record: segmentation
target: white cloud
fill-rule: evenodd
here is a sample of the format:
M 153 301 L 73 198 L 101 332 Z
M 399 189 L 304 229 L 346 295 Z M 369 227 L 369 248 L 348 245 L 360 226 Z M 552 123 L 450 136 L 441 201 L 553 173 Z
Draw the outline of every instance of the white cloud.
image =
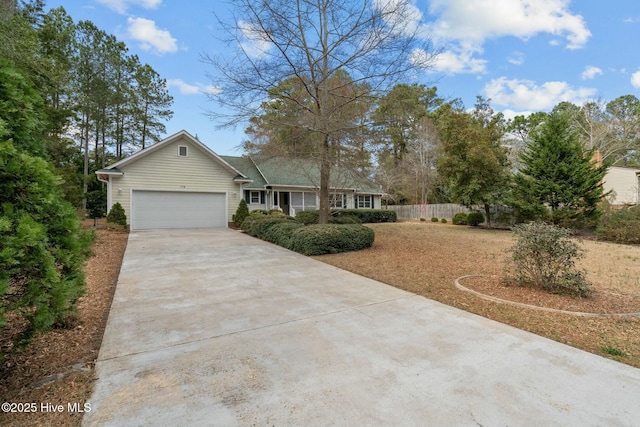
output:
M 504 77 L 492 80 L 486 84 L 482 91 L 493 103 L 514 109 L 519 110 L 541 111 L 550 109 L 559 103 L 565 101 L 580 105 L 596 95 L 597 90 L 593 88 L 573 88 L 566 82 L 554 81 L 548 82 L 538 85 L 534 82 L 529 80 L 511 79 Z
M 149 50 L 159 54 L 172 53 L 178 51 L 176 39 L 172 37 L 169 31 L 157 28 L 154 21 L 143 18 L 134 18 L 130 17 L 128 20 L 128 25 L 127 34 L 133 39 L 139 42 L 144 50 Z
M 516 51 L 508 58 L 507 57 L 508 62 L 514 65 L 522 65 L 524 62 L 524 55 L 522 52 Z
M 591 35 L 581 15 L 572 15 L 568 9 L 570 0 L 431 0 L 429 8 L 430 15 L 439 15 L 438 19 L 430 25 L 432 31 L 436 36 L 451 40 L 462 40 L 481 45 L 485 40 L 495 38 L 507 36 L 514 36 L 525 40 L 540 33 L 547 33 L 566 36 L 568 49 L 580 48 L 585 45 Z
M 542 33 L 564 38 L 567 49 L 576 49 L 584 47 L 591 35 L 582 16 L 573 14 L 569 10 L 570 0 L 430 0 L 428 12 L 437 19 L 424 25 L 421 32 L 431 35 L 436 44 L 444 46 L 458 58 L 458 65 L 445 67 L 451 70 L 459 69 L 463 72 L 484 72 L 486 61 L 478 58 L 483 52 L 483 45 L 488 40 L 506 37 L 515 37 L 525 40 Z M 523 58 L 516 55 L 509 58 L 509 62 L 519 66 Z M 454 58 L 450 56 L 445 62 L 450 64 Z M 460 67 L 460 63 L 468 65 Z M 553 39 L 552 44 L 558 41 Z
M 581 78 L 583 80 L 589 80 L 593 79 L 598 75 L 602 75 L 603 73 L 602 69 L 598 67 L 592 66 L 587 66 L 583 72 L 582 71 Z
M 437 56 L 435 63 L 433 65 L 433 71 L 455 74 L 466 73 L 484 73 L 486 69 L 487 60 L 472 57 L 474 52 L 455 52 L 452 50 L 445 50 Z
M 214 95 L 219 94 L 221 90 L 217 87 L 212 85 L 205 85 L 198 82 L 194 84 L 189 84 L 180 79 L 168 79 L 166 84 L 170 87 L 176 87 L 182 95 L 196 95 L 207 94 Z
M 632 74 L 631 79 L 631 83 L 634 88 L 640 89 L 640 70 Z
M 145 9 L 154 9 L 158 7 L 162 2 L 162 0 L 96 0 L 100 3 L 117 12 L 121 14 L 125 14 L 130 6 L 137 6 L 141 7 Z

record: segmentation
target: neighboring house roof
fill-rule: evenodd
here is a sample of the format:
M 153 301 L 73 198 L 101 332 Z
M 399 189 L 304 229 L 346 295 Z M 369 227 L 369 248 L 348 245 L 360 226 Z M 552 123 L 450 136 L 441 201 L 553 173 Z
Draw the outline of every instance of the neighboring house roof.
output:
M 137 161 L 160 149 L 164 146 L 180 140 L 187 140 L 193 145 L 227 169 L 236 176 L 235 180 L 249 182 L 251 179 L 238 169 L 230 164 L 197 139 L 184 130 L 183 130 L 153 145 L 139 151 L 134 154 L 119 161 L 96 172 L 99 175 L 113 175 L 115 170 L 123 174 L 117 169 Z
M 268 186 L 277 187 L 293 187 L 320 188 L 320 173 L 318 163 L 307 159 L 293 159 L 278 157 L 256 155 L 239 157 L 223 156 L 224 159 L 246 173 L 254 182 L 245 187 L 249 189 L 263 189 Z M 365 177 L 360 176 L 350 169 L 333 167 L 331 171 L 331 189 L 338 190 L 353 190 L 361 193 L 384 194 L 381 188 Z

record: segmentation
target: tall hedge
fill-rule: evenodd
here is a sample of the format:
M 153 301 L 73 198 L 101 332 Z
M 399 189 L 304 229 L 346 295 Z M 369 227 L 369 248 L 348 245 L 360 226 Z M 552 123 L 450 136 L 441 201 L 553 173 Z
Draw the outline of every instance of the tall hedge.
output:
M 67 315 L 74 310 L 77 300 L 84 292 L 83 263 L 88 256 L 93 234 L 81 230 L 80 220 L 73 206 L 64 200 L 59 180 L 49 163 L 42 159 L 18 151 L 10 141 L 0 142 L 0 327 L 6 326 L 6 312 L 12 312 L 27 320 L 27 326 L 21 338 L 29 338 L 35 331 L 48 329 L 58 323 L 63 323 Z

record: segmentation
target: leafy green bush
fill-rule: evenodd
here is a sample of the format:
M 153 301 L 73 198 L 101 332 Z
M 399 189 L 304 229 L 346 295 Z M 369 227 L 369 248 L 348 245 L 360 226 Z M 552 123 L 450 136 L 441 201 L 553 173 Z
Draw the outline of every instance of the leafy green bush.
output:
M 459 212 L 453 215 L 452 222 L 455 225 L 467 225 L 467 220 L 468 216 L 467 213 L 463 212 Z
M 275 224 L 287 222 L 294 222 L 294 218 L 277 215 L 267 215 L 259 214 L 255 215 L 251 214 L 242 222 L 241 229 L 251 236 L 255 237 L 262 238 L 268 229 Z
M 481 224 L 485 221 L 484 215 L 480 212 L 472 212 L 467 215 L 467 221 L 469 225 L 473 226 L 477 226 Z
M 110 223 L 119 225 L 126 228 L 127 223 L 127 219 L 124 210 L 122 206 L 118 201 L 112 207 L 105 220 Z
M 250 215 L 269 215 L 269 213 L 267 210 L 261 209 L 255 209 L 250 212 Z
M 352 216 L 358 218 L 363 223 L 372 223 L 397 222 L 397 214 L 395 211 L 386 209 L 341 209 L 339 210 L 332 211 L 332 215 L 337 216 Z
M 575 242 L 568 237 L 572 234 L 570 230 L 539 222 L 527 224 L 520 224 L 513 228 L 518 237 L 516 244 L 510 250 L 512 255 L 508 267 L 506 282 L 521 285 L 536 286 L 554 293 L 567 293 L 579 296 L 585 296 L 589 293 L 590 285 L 584 277 L 585 273 L 575 269 L 575 260 L 582 257 L 583 253 Z
M 446 218 L 442 218 L 440 222 L 444 224 L 446 224 L 448 222 Z
M 84 293 L 84 281 L 83 266 L 93 239 L 93 234 L 81 230 L 81 223 L 74 207 L 64 200 L 59 179 L 47 161 L 19 152 L 10 141 L 0 142 L 0 328 L 4 328 L 8 318 L 16 319 L 18 326 L 24 318 L 26 325 L 18 339 L 28 340 L 36 331 L 45 330 L 57 325 L 62 325 L 69 315 L 74 313 L 78 298 Z
M 295 215 L 296 220 L 304 224 L 304 225 L 317 224 L 319 216 L 319 210 L 308 210 L 306 211 L 300 211 L 296 212 L 296 217 Z
M 249 211 L 247 203 L 244 199 L 242 199 L 239 204 L 235 214 L 232 216 L 232 220 L 234 224 L 236 227 L 240 227 L 243 222 L 249 215 Z
M 633 244 L 640 244 L 640 205 L 610 212 L 609 212 L 602 218 L 596 232 L 597 236 L 601 239 L 611 241 L 618 243 Z
M 420 222 L 424 222 L 427 220 L 425 219 L 427 218 L 421 217 L 419 218 Z
M 432 217 L 431 220 L 431 222 L 435 223 L 440 221 L 439 220 L 437 217 Z
M 306 255 L 319 255 L 331 253 L 339 253 L 364 249 L 372 246 L 374 241 L 375 235 L 373 230 L 367 227 L 356 224 L 336 224 L 318 225 L 316 224 L 303 227 L 293 230 L 291 241 L 291 249 Z
M 329 219 L 329 223 L 332 224 L 361 224 L 362 222 L 357 217 L 349 215 L 341 215 L 339 216 L 331 216 Z
M 335 209 L 330 211 L 330 218 L 339 218 L 345 216 L 357 218 L 360 223 L 370 223 L 393 222 L 397 222 L 397 214 L 394 210 L 380 209 Z M 296 214 L 296 219 L 306 225 L 314 224 L 318 224 L 319 210 L 308 210 L 306 211 L 301 211 Z M 330 219 L 330 223 L 341 223 L 339 222 L 333 222 Z
M 291 245 L 293 231 L 304 226 L 303 224 L 296 221 L 289 221 L 283 222 L 273 222 L 265 229 L 263 234 L 261 237 L 262 239 L 278 245 L 291 250 L 292 243 Z

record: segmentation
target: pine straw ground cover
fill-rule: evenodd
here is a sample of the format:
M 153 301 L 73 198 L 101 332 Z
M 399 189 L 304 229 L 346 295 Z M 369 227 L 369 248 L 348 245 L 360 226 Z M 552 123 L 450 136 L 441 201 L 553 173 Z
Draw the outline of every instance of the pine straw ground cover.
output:
M 544 291 L 516 286 L 505 287 L 502 283 L 504 261 L 510 256 L 504 251 L 513 245 L 515 238 L 511 232 L 435 223 L 403 222 L 369 225 L 377 233 L 374 247 L 363 251 L 314 257 L 321 261 L 426 297 L 578 348 L 640 368 L 640 317 L 613 318 L 609 317 L 587 317 L 542 311 L 493 302 L 456 288 L 454 279 L 467 275 L 488 275 L 484 278 L 473 277 L 460 281 L 465 287 L 503 299 L 544 307 L 570 311 L 600 313 L 640 312 L 640 247 L 584 240 L 579 245 L 586 250 L 586 256 L 577 263 L 579 267 L 587 270 L 593 291 L 591 297 L 581 298 L 550 294 Z
M 96 230 L 96 240 L 92 248 L 93 256 L 88 260 L 86 268 L 86 293 L 79 301 L 77 321 L 67 329 L 56 329 L 36 337 L 26 351 L 14 351 L 5 356 L 0 365 L 0 397 L 2 402 L 25 403 L 36 403 L 37 413 L 0 413 L 0 425 L 5 427 L 55 426 L 59 427 L 80 426 L 83 413 L 68 411 L 67 404 L 90 402 L 94 381 L 94 367 L 100 346 L 105 325 L 127 240 L 128 233 L 101 228 Z M 64 413 L 42 413 L 41 404 L 64 405 Z M 0 334 L 0 344 L 5 349 L 9 347 L 11 331 L 4 331 L 9 333 Z M 85 221 L 85 227 L 93 226 L 93 220 Z M 98 225 L 103 228 L 104 219 Z

